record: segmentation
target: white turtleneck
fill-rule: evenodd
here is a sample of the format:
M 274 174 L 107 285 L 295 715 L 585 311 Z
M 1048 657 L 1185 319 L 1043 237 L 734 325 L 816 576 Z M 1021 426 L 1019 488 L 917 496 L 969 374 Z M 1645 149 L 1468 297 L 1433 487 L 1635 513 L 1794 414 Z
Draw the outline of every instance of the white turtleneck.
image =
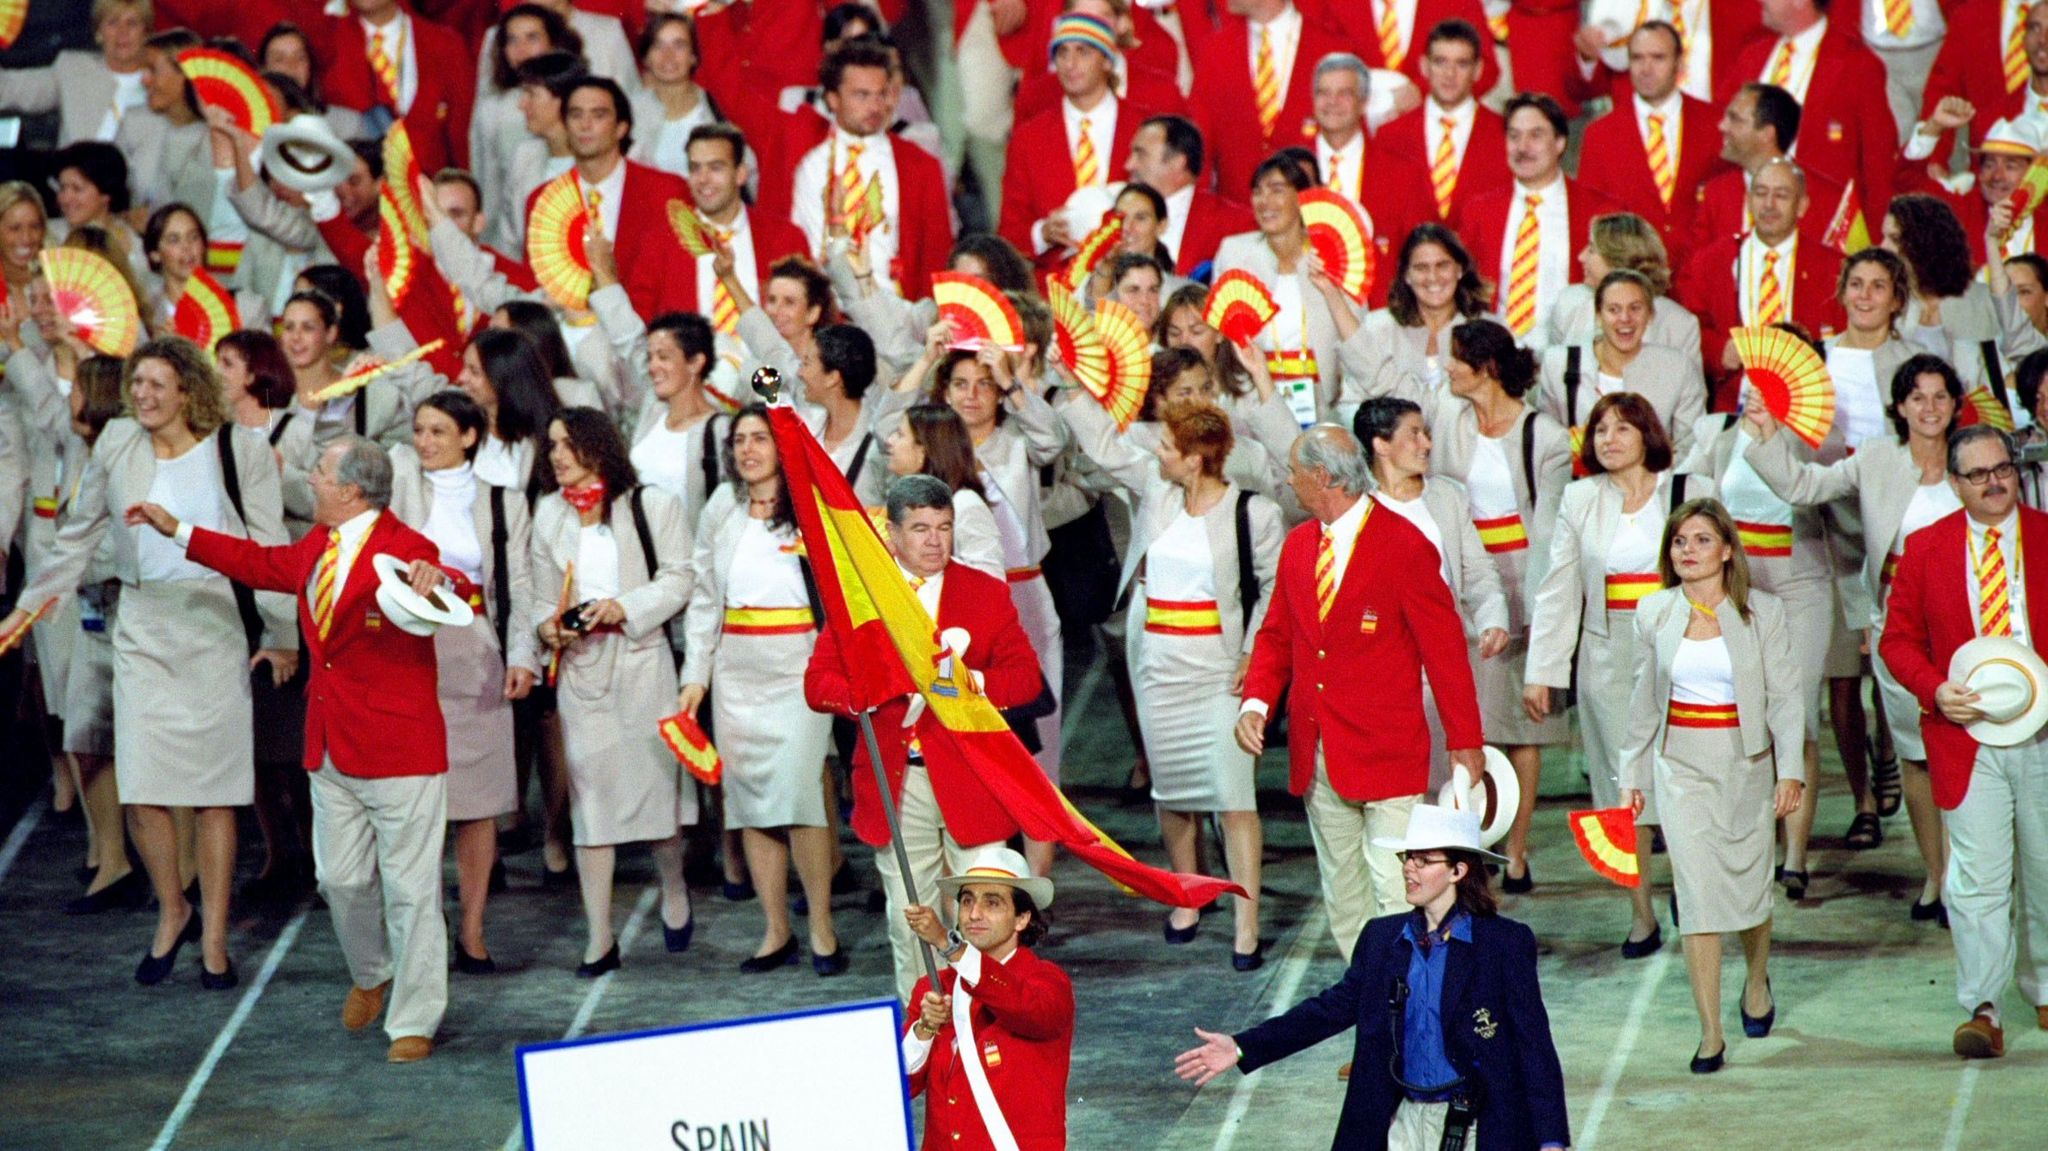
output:
M 475 526 L 473 511 L 478 488 L 473 466 L 467 462 L 457 467 L 423 472 L 430 488 L 430 509 L 421 531 L 439 548 L 441 563 L 461 570 L 472 582 L 481 582 L 484 562 L 483 546 Z

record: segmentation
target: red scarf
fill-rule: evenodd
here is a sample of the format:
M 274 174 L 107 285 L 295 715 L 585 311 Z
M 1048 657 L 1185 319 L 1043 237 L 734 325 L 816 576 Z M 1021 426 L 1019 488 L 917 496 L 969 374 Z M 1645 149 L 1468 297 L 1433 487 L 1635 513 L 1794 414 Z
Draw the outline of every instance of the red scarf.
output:
M 580 488 L 563 487 L 561 493 L 567 502 L 580 513 L 590 511 L 596 508 L 604 501 L 606 494 L 606 486 L 600 478 Z

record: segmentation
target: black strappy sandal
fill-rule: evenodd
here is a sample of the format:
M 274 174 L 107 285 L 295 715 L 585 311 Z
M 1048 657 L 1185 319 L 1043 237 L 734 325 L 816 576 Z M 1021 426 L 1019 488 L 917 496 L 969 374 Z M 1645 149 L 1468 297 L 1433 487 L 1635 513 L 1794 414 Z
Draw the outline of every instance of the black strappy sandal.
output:
M 1882 844 L 1884 837 L 1882 824 L 1878 814 L 1871 812 L 1859 812 L 1854 816 L 1844 839 L 1844 846 L 1849 849 L 1859 851 L 1874 849 Z
M 1871 786 L 1876 799 L 1879 817 L 1886 818 L 1896 815 L 1901 806 L 1903 793 L 1900 763 L 1894 757 L 1878 761 L 1873 767 L 1871 775 Z

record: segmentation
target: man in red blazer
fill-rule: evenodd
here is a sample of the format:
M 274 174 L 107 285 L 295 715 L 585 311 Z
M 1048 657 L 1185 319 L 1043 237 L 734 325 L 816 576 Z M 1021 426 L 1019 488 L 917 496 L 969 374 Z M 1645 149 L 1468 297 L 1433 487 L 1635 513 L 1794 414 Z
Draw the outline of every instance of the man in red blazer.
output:
M 687 141 L 688 187 L 698 215 L 734 253 L 734 272 L 752 300 L 760 300 L 767 269 L 786 256 L 807 256 L 809 247 L 804 235 L 788 220 L 747 207 L 742 194 L 749 177 L 744 135 L 733 125 L 714 122 L 696 126 Z M 684 251 L 680 282 L 672 296 L 676 309 L 699 313 L 712 320 L 715 328 L 729 335 L 736 334 L 739 310 L 729 296 L 720 299 L 714 253 L 692 258 Z
M 1706 37 L 1684 20 L 1685 1 L 1660 0 L 1637 7 L 1634 27 L 1611 26 L 1605 19 L 1582 24 L 1573 38 L 1579 56 L 1577 73 L 1571 77 L 1573 93 L 1584 101 L 1608 95 L 1618 103 L 1625 101 L 1629 79 L 1625 59 L 1617 56 L 1637 28 L 1654 20 L 1671 24 L 1681 35 L 1683 64 L 1679 88 L 1691 97 L 1712 102 L 1716 94 L 1741 82 L 1734 74 L 1733 63 L 1750 40 L 1763 33 L 1759 5 L 1741 0 L 1731 3 L 1697 0 L 1694 13 L 1705 12 Z
M 892 48 L 858 40 L 833 51 L 820 70 L 820 81 L 834 123 L 827 137 L 804 153 L 786 182 L 791 219 L 805 234 L 812 255 L 822 262 L 831 220 L 859 207 L 862 187 L 880 181 L 884 224 L 866 236 L 869 260 L 878 277 L 913 301 L 929 295 L 931 274 L 945 269 L 955 235 L 943 171 L 934 157 L 888 130 L 894 117 L 898 60 Z
M 1114 84 L 1119 61 L 1109 27 L 1089 16 L 1070 14 L 1060 17 L 1049 49 L 1053 71 L 1064 97 L 1057 104 L 1022 121 L 1011 138 L 1005 166 L 998 233 L 1032 259 L 1042 272 L 1050 273 L 1065 263 L 1078 243 L 1100 223 L 1100 217 L 1081 219 L 1061 210 L 1071 196 L 1083 186 L 1108 190 L 1116 158 L 1126 156 L 1141 117 L 1131 104 L 1118 98 Z
M 271 547 L 181 523 L 161 506 L 144 503 L 130 510 L 128 517 L 180 542 L 190 559 L 257 590 L 298 595 L 310 677 L 306 690 L 304 766 L 311 774 L 317 872 L 354 984 L 341 1013 L 349 1030 L 368 1025 L 389 1001 L 390 1062 L 426 1059 L 446 1005 L 447 938 L 441 914 L 441 864 L 446 814 L 447 738 L 438 702 L 434 640 L 405 632 L 383 615 L 372 558 L 387 553 L 408 565 L 410 586 L 421 594 L 450 592 L 465 599 L 477 591 L 461 575 L 439 568 L 437 547 L 387 511 L 393 471 L 382 447 L 350 435 L 327 446 L 310 475 L 317 528 L 295 544 Z
M 1164 116 L 1145 121 L 1134 134 L 1124 168 L 1131 179 L 1151 186 L 1165 198 L 1169 214 L 1161 234 L 1179 275 L 1189 276 L 1213 258 L 1224 237 L 1253 229 L 1254 225 L 1249 208 L 1242 203 L 1209 190 L 1204 175 L 1205 148 L 1201 133 L 1193 123 L 1180 116 Z
M 921 976 L 910 1000 L 913 1018 L 900 1043 L 912 1093 L 926 1096 L 925 1151 L 994 1151 L 1002 1146 L 1024 1151 L 1066 1151 L 1066 1100 L 1075 1012 L 1071 980 L 1061 969 L 1031 952 L 1049 927 L 1044 915 L 1055 894 L 1051 879 L 1033 876 L 1021 854 L 994 843 L 969 855 L 939 883 L 941 896 L 955 903 L 959 929 L 949 937 L 931 907 L 909 907 L 905 916 L 916 932 L 953 964 L 938 973 L 938 986 Z
M 1583 272 L 1576 255 L 1585 248 L 1592 218 L 1616 210 L 1611 201 L 1563 175 L 1561 164 L 1567 141 L 1567 122 L 1558 103 L 1541 94 L 1522 94 L 1506 105 L 1507 165 L 1514 177 L 1512 184 L 1475 196 L 1466 207 L 1459 227 L 1482 278 L 1494 287 L 1493 306 L 1518 339 L 1538 347 L 1548 326 L 1549 311 L 1566 285 L 1582 281 Z M 1534 213 L 1534 259 L 1525 262 L 1514 259 L 1525 230 L 1524 220 Z
M 1993 707 L 1968 684 L 1951 679 L 1951 660 L 1961 646 L 1981 636 L 2008 636 L 2040 653 L 2048 641 L 2048 516 L 2020 504 L 2013 438 L 2007 433 L 1980 424 L 1957 431 L 1948 444 L 1949 479 L 1964 508 L 1909 536 L 1891 588 L 1879 653 L 1899 683 L 1918 698 L 1935 803 L 1942 809 L 1950 856 L 1942 894 L 1957 955 L 1957 998 L 1971 1017 L 1953 1032 L 1953 1051 L 1964 1058 L 1998 1057 L 2005 1051 L 1998 1003 L 2014 973 L 2020 932 L 2028 939 L 2028 964 L 2017 971 L 2021 990 L 2035 1006 L 2039 1025 L 2048 1029 L 2048 864 L 2048 823 L 2042 819 L 2042 795 L 2048 788 L 2048 737 L 2037 728 L 2011 747 L 1979 742 L 1968 727 Z
M 1867 221 L 1880 221 L 1890 199 L 1899 155 L 1898 128 L 1884 95 L 1888 81 L 1882 62 L 1861 43 L 1853 16 L 1831 22 L 1823 0 L 1771 0 L 1763 6 L 1764 25 L 1777 36 L 1756 38 L 1738 56 L 1729 84 L 1719 98 L 1726 103 L 1741 82 L 1756 80 L 1785 88 L 1801 103 L 1804 128 L 1796 155 L 1802 167 L 1826 174 L 1846 186 L 1853 182 Z
M 1307 0 L 1300 5 L 1310 20 L 1328 28 L 1371 68 L 1400 72 L 1420 91 L 1427 89 L 1423 68 L 1425 43 L 1430 31 L 1446 20 L 1460 20 L 1475 28 L 1485 27 L 1487 16 L 1479 0 Z M 1479 91 L 1488 91 L 1499 77 L 1490 51 L 1482 54 L 1476 86 Z
M 1344 47 L 1336 37 L 1305 20 L 1290 0 L 1226 0 L 1230 15 L 1206 46 L 1194 69 L 1199 81 L 1191 94 L 1191 108 L 1211 151 L 1222 193 L 1231 196 L 1248 196 L 1255 168 L 1277 149 L 1300 143 L 1312 113 L 1312 71 L 1317 60 Z M 1268 81 L 1263 87 L 1259 83 L 1262 72 Z
M 1373 511 L 1363 450 L 1354 436 L 1335 425 L 1317 425 L 1297 439 L 1291 451 L 1289 483 L 1313 521 L 1294 528 L 1284 543 L 1268 613 L 1255 642 L 1236 730 L 1237 743 L 1254 756 L 1262 752 L 1270 709 L 1283 693 L 1289 694 L 1289 789 L 1306 803 L 1331 930 L 1346 960 L 1367 919 L 1406 908 L 1399 863 L 1392 853 L 1369 846 L 1375 836 L 1398 838 L 1429 779 L 1430 737 L 1423 701 L 1423 674 L 1434 694 L 1452 762 L 1475 780 L 1483 770 L 1481 720 L 1459 614 L 1430 541 L 1399 514 Z M 1327 589 L 1319 588 L 1318 569 L 1330 571 Z
M 469 129 L 476 86 L 474 56 L 457 33 L 407 12 L 397 0 L 348 0 L 350 14 L 325 18 L 318 34 L 327 64 L 322 80 L 323 95 L 332 103 L 370 114 L 378 131 L 393 118 L 405 121 L 421 169 L 430 172 L 448 166 L 468 166 Z M 383 109 L 380 120 L 372 109 Z
M 1365 125 L 1369 75 L 1362 60 L 1344 52 L 1317 62 L 1314 79 L 1314 133 L 1312 145 L 1317 161 L 1317 178 L 1324 187 L 1350 199 L 1366 214 L 1378 257 L 1370 294 L 1374 306 L 1384 306 L 1399 246 L 1413 226 L 1436 219 L 1434 201 L 1425 192 L 1428 177 L 1402 156 L 1373 148 Z
M 1802 232 L 1799 222 L 1810 206 L 1800 166 L 1787 159 L 1767 161 L 1752 178 L 1749 205 L 1754 227 L 1745 237 L 1722 239 L 1700 251 L 1689 264 L 1674 295 L 1700 318 L 1703 369 L 1716 410 L 1735 410 L 1741 365 L 1728 335 L 1734 328 L 1788 321 L 1800 324 L 1819 339 L 1844 329 L 1846 322 L 1836 292 L 1842 256 Z
M 1991 256 L 1994 238 L 1986 234 L 1994 208 L 2005 204 L 2007 217 L 2013 211 L 2008 201 L 2017 192 L 2039 149 L 2039 135 L 2029 123 L 2000 120 L 1993 124 L 1980 144 L 1973 149 L 1976 177 L 1967 191 L 1956 193 L 1945 183 L 1929 182 L 1929 189 L 1950 205 L 1973 244 L 1972 265 L 1981 270 Z M 2006 220 L 2004 235 L 1996 241 L 2000 261 L 2041 250 L 2048 237 L 2048 202 L 2042 203 L 2027 217 L 2018 221 Z
M 1668 23 L 1653 20 L 1639 28 L 1629 40 L 1629 91 L 1616 91 L 1614 109 L 1586 128 L 1579 161 L 1580 183 L 1648 221 L 1657 229 L 1668 253 L 1680 251 L 1690 235 L 1699 189 L 1721 162 L 1713 107 L 1678 91 L 1681 62 L 1679 33 Z
M 1435 26 L 1427 40 L 1423 70 L 1428 94 L 1418 108 L 1386 124 L 1374 138 L 1384 153 L 1401 157 L 1423 176 L 1420 194 L 1436 207 L 1438 219 L 1455 227 L 1465 203 L 1474 195 L 1505 185 L 1510 176 L 1505 160 L 1505 124 L 1500 116 L 1478 104 L 1475 87 L 1484 54 L 1491 51 L 1474 25 L 1455 20 Z
M 888 903 L 888 922 L 899 995 L 908 995 L 922 968 L 917 943 L 903 914 L 914 903 L 930 899 L 939 876 L 961 867 L 965 852 L 976 845 L 998 843 L 1019 832 L 1017 824 L 981 784 L 969 764 L 956 760 L 950 739 L 919 740 L 919 733 L 932 734 L 940 723 L 919 696 L 893 700 L 873 713 L 872 722 L 912 872 L 907 896 L 865 741 L 856 745 L 853 779 L 855 833 L 873 848 Z M 1038 697 L 1043 683 L 1038 661 L 1001 580 L 951 560 L 954 516 L 951 493 L 941 481 L 922 475 L 896 478 L 888 488 L 889 538 L 899 563 L 940 634 L 955 628 L 968 633 L 964 654 L 953 655 L 954 680 L 971 678 L 997 708 L 1023 707 Z M 852 679 L 861 670 L 848 665 L 838 633 L 828 627 L 820 636 L 805 675 L 806 700 L 814 710 L 852 717 Z
M 1719 124 L 1723 167 L 1699 186 L 1689 241 L 1669 251 L 1674 269 L 1681 271 L 1685 252 L 1697 252 L 1722 239 L 1738 239 L 1751 228 L 1748 206 L 1751 175 L 1769 161 L 1786 158 L 1797 141 L 1802 119 L 1798 102 L 1784 89 L 1752 81 L 1743 85 L 1723 109 Z M 1848 189 L 1825 174 L 1803 168 L 1812 208 L 1800 221 L 1801 232 L 1824 244 L 1840 218 L 1843 227 L 1862 213 Z M 1866 230 L 1874 241 L 1879 230 L 1866 221 Z
M 1187 108 L 1177 77 L 1179 48 L 1144 8 L 1135 8 L 1154 29 L 1155 40 L 1141 40 L 1135 32 L 1137 18 L 1131 5 L 1121 0 L 1063 0 L 1045 20 L 1046 27 L 1053 27 L 1064 14 L 1093 18 L 1110 30 L 1110 42 L 1118 61 L 1113 89 L 1118 97 L 1150 114 L 1186 114 Z M 1031 61 L 1017 87 L 1014 105 L 1015 122 L 1021 123 L 1058 106 L 1064 91 L 1057 70 L 1038 65 L 1056 46 L 1057 34 L 1041 41 L 1047 48 Z
M 2015 120 L 2048 104 L 2048 7 L 2019 0 L 1968 0 L 1960 5 L 1945 5 L 1949 28 L 1932 66 L 1922 101 L 1921 119 L 1905 144 L 1904 159 L 1915 167 L 1929 159 L 1944 160 L 1952 154 L 1955 130 L 1967 125 L 1969 145 L 1977 148 L 1994 120 Z M 2017 54 L 2009 54 L 2016 25 L 2020 35 Z

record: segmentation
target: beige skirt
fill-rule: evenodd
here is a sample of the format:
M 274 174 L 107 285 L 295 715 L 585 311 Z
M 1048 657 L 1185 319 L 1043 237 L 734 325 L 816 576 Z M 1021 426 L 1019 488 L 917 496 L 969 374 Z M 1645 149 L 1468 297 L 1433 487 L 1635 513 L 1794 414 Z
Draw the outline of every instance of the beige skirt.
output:
M 1183 635 L 1148 632 L 1144 626 L 1147 601 L 1141 583 L 1132 597 L 1126 647 L 1138 717 L 1152 782 L 1152 800 L 1167 810 L 1183 812 L 1256 811 L 1255 761 L 1237 746 L 1233 735 L 1240 703 L 1231 689 L 1238 661 L 1218 635 Z
M 79 642 L 81 626 L 78 602 L 76 596 L 66 596 L 59 605 L 37 621 L 30 634 L 30 651 L 38 673 L 46 708 L 51 715 L 61 718 L 68 703 L 69 670 L 74 651 Z M 16 605 L 31 608 L 36 605 Z
M 1582 630 L 1577 659 L 1577 707 L 1587 769 L 1594 808 L 1612 808 L 1620 805 L 1620 756 L 1626 737 L 1632 693 L 1636 641 L 1634 612 L 1609 610 L 1606 614 L 1608 633 L 1604 638 Z M 1658 799 L 1654 783 L 1645 793 L 1645 809 L 1636 821 L 1639 825 L 1658 824 Z
M 1046 774 L 1056 785 L 1060 779 L 1063 710 L 1059 705 L 1063 689 L 1063 645 L 1060 620 L 1048 585 L 1043 573 L 1009 584 L 1012 600 L 1039 662 L 1041 671 L 1054 697 L 1055 706 L 1052 712 L 1035 720 L 1041 748 L 1035 757 Z
M 725 766 L 722 787 L 727 828 L 823 827 L 827 825 L 823 785 L 823 764 L 831 744 L 831 717 L 808 708 L 802 681 L 817 634 L 732 634 L 722 634 L 713 657 L 711 691 L 715 743 Z
M 1771 918 L 1775 820 L 1773 801 L 1775 778 L 1771 754 L 1743 757 L 1740 728 L 1697 728 L 1668 726 L 1662 753 L 1655 757 L 1654 774 L 1676 898 L 1684 934 L 1714 934 L 1747 930 Z
M 1471 664 L 1487 742 L 1498 746 L 1533 745 L 1549 746 L 1567 744 L 1570 739 L 1569 723 L 1561 710 L 1539 722 L 1532 722 L 1524 711 L 1522 697 L 1529 636 L 1525 630 L 1511 640 L 1503 651 L 1491 659 L 1480 659 L 1477 641 L 1468 640 L 1468 658 Z
M 439 681 L 437 694 L 448 733 L 447 819 L 458 822 L 495 817 L 513 811 L 517 805 L 513 711 L 503 694 L 505 669 L 488 622 L 481 615 L 471 627 L 439 629 L 434 638 Z
M 111 635 L 116 778 L 123 803 L 160 806 L 229 807 L 253 803 L 253 741 L 247 641 L 228 579 L 214 577 L 124 586 Z
M 659 735 L 659 722 L 675 712 L 677 678 L 665 635 L 659 632 L 636 643 L 617 632 L 588 637 L 564 651 L 556 694 L 568 764 L 572 842 L 580 847 L 664 840 L 697 819 L 695 789 L 682 787 L 680 766 Z
M 70 655 L 68 672 L 60 709 L 63 719 L 63 750 L 69 753 L 109 757 L 114 754 L 113 659 L 111 632 L 118 609 L 119 582 L 110 581 L 81 588 L 75 607 L 79 624 Z

